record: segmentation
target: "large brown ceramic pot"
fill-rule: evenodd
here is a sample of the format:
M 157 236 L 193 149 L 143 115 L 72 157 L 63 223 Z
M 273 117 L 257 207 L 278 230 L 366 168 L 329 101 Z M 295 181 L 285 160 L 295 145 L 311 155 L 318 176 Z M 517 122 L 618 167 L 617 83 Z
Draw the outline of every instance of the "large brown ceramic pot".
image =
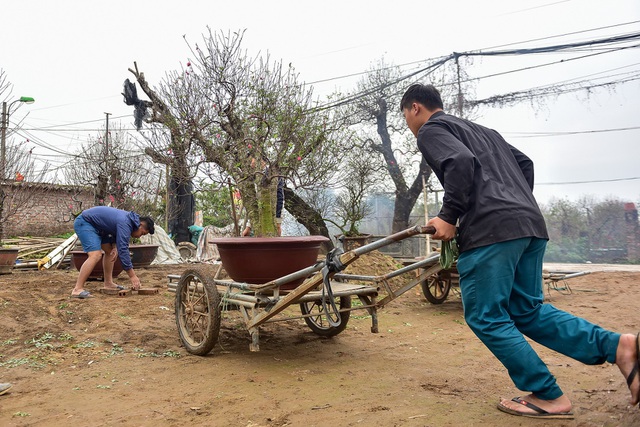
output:
M 129 251 L 134 269 L 137 268 L 149 266 L 156 257 L 159 245 L 129 245 Z M 71 251 L 71 261 L 75 268 L 79 271 L 82 265 L 87 258 L 87 254 L 82 251 Z M 94 268 L 89 278 L 93 279 L 102 278 L 104 273 L 102 259 Z M 123 270 L 123 268 L 119 257 L 117 257 L 114 264 L 113 277 L 117 277 Z
M 211 241 L 217 246 L 224 269 L 234 281 L 252 284 L 263 284 L 314 265 L 316 262 L 321 245 L 329 240 L 322 236 L 296 236 L 291 237 L 256 238 L 248 237 L 219 238 Z M 293 289 L 303 282 L 304 278 L 284 284 L 280 289 L 285 290 Z
M 80 251 L 71 251 L 71 262 L 75 268 L 79 271 L 83 263 L 87 260 L 88 256 L 86 252 Z M 89 279 L 102 279 L 104 276 L 103 262 L 104 254 L 103 254 L 101 259 L 95 266 L 89 276 Z M 116 257 L 113 270 L 113 278 L 117 277 L 123 270 L 119 257 Z
M 131 245 L 129 248 L 131 259 L 134 269 L 137 268 L 149 266 L 155 258 L 157 254 L 159 245 L 153 245 Z
M 0 249 L 0 274 L 10 274 L 16 262 L 17 256 L 18 256 L 19 248 L 15 247 L 4 247 Z

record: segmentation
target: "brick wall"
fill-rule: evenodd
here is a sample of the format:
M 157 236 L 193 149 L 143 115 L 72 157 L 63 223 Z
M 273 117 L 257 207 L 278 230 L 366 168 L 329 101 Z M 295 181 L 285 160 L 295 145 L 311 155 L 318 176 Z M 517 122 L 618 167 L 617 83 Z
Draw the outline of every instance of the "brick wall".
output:
M 7 196 L 5 200 L 3 216 L 4 237 L 27 236 L 34 236 L 45 237 L 73 231 L 73 223 L 74 215 L 94 205 L 93 189 L 73 186 L 21 182 L 2 185 Z

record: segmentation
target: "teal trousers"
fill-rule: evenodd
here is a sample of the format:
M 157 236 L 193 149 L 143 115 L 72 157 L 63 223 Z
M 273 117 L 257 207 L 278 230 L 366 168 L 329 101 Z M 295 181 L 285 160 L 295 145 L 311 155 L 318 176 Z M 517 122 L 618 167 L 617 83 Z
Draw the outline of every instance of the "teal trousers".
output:
M 544 400 L 556 399 L 563 394 L 554 377 L 526 339 L 526 337 L 555 351 L 589 365 L 601 364 L 607 361 L 614 364 L 620 334 L 612 332 L 543 302 L 543 289 L 542 266 L 547 240 L 536 238 L 522 238 L 477 248 L 461 253 L 457 262 L 465 319 L 470 328 L 507 369 L 511 378 L 518 389 L 532 393 Z

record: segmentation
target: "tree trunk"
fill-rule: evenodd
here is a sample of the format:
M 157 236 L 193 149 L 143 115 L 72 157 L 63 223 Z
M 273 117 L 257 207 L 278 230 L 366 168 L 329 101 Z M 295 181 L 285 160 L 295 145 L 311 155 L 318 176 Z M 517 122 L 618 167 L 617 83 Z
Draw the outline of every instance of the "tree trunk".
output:
M 276 209 L 275 196 L 276 192 L 275 187 L 276 183 L 274 179 L 271 183 L 265 179 L 259 179 L 256 185 L 259 186 L 258 197 L 258 224 L 251 224 L 255 234 L 260 237 L 273 237 L 277 236 L 277 231 L 275 221 L 275 213 Z
M 324 236 L 330 239 L 329 231 L 320 213 L 308 204 L 291 189 L 285 186 L 284 188 L 285 198 L 284 204 L 287 211 L 292 214 L 297 221 L 307 228 L 307 229 L 311 235 L 319 235 Z M 330 240 L 322 244 L 321 251 L 323 253 L 327 253 L 334 248 L 333 242 Z
M 193 225 L 195 212 L 195 200 L 193 195 L 192 182 L 189 180 L 180 180 L 173 175 L 170 181 L 169 220 L 169 232 L 176 243 L 187 242 L 191 241 L 188 226 Z
M 189 173 L 187 153 L 190 149 L 189 140 L 184 137 L 175 125 L 178 121 L 164 102 L 149 85 L 143 74 L 138 71 L 136 63 L 135 70 L 128 69 L 135 77 L 140 86 L 153 102 L 145 101 L 146 105 L 154 110 L 150 121 L 164 125 L 169 130 L 171 138 L 169 149 L 174 154 L 168 155 L 160 152 L 150 147 L 145 148 L 145 154 L 149 155 L 154 162 L 166 165 L 170 167 L 171 174 L 169 186 L 169 202 L 168 211 L 169 215 L 168 228 L 176 243 L 186 242 L 190 241 L 190 234 L 188 227 L 193 224 L 195 213 L 195 199 L 193 193 L 193 185 Z
M 100 174 L 97 180 L 97 184 L 94 193 L 94 202 L 95 206 L 106 205 L 105 201 L 107 197 L 107 193 L 108 181 L 106 175 Z
M 4 202 L 6 198 L 6 194 L 4 189 L 5 188 L 0 185 L 0 242 L 4 237 L 4 223 L 5 221 L 3 217 L 4 209 Z
M 410 214 L 416 201 L 416 198 L 409 197 L 406 191 L 402 193 L 397 193 L 396 195 L 394 207 L 394 214 L 392 222 L 392 234 L 410 227 Z
M 382 154 L 386 164 L 390 176 L 395 186 L 395 193 L 394 216 L 392 222 L 392 234 L 401 231 L 410 226 L 410 214 L 415 204 L 423 189 L 422 174 L 427 179 L 431 173 L 431 170 L 423 159 L 420 164 L 419 172 L 410 187 L 408 187 L 394 154 L 392 143 L 387 124 L 387 105 L 384 100 L 380 100 L 379 109 L 375 115 L 377 127 L 377 132 L 380 137 L 380 144 L 371 143 L 372 148 Z

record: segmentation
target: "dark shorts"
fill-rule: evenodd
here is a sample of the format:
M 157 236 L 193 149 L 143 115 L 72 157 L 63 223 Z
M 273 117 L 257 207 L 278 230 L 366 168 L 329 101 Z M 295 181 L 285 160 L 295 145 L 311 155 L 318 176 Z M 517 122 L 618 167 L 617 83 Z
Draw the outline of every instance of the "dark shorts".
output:
M 98 230 L 83 218 L 81 214 L 74 220 L 74 230 L 82 245 L 84 252 L 100 251 L 102 244 L 114 243 L 116 239 L 109 235 L 104 236 L 100 236 Z

